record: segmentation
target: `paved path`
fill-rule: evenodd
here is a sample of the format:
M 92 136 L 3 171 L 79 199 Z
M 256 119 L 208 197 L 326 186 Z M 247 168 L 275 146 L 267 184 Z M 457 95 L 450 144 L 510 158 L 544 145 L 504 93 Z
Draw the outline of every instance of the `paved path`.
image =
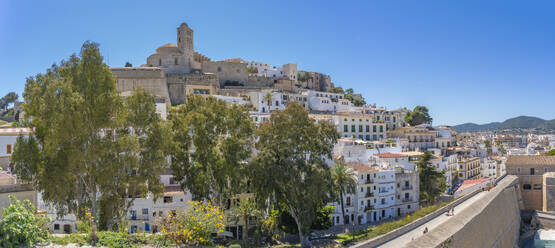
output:
M 431 231 L 438 226 L 449 219 L 452 216 L 448 216 L 445 213 L 421 225 L 407 233 L 378 247 L 389 248 L 397 248 L 402 247 L 411 241 L 423 235 L 423 232 L 426 227 L 428 227 L 428 231 Z M 470 198 L 456 206 L 454 210 L 455 215 L 460 212 L 464 209 L 484 196 L 489 191 L 485 191 L 476 194 Z

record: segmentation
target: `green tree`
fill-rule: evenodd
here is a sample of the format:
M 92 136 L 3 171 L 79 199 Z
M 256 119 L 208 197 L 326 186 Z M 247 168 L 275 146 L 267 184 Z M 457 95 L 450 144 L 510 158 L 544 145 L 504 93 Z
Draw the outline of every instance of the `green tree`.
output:
M 325 230 L 329 228 L 333 225 L 332 218 L 331 214 L 334 212 L 334 206 L 328 205 L 322 205 L 317 207 L 315 220 L 312 225 L 311 228 L 315 230 Z
M 112 214 L 101 215 L 109 224 L 114 216 L 124 216 L 125 206 L 130 204 L 126 198 L 131 191 L 130 201 L 151 191 L 156 197 L 164 191 L 159 175 L 166 165 L 164 146 L 167 134 L 162 127 L 161 121 L 155 113 L 155 99 L 144 91 L 139 90 L 125 102 L 116 90 L 116 85 L 108 66 L 104 63 L 96 43 L 86 42 L 83 46 L 79 57 L 74 55 L 59 65 L 54 65 L 44 74 L 39 74 L 27 80 L 24 95 L 24 110 L 28 116 L 33 116 L 29 125 L 35 132 L 27 138 L 18 137 L 11 159 L 19 176 L 33 184 L 37 191 L 43 192 L 43 199 L 54 206 L 60 215 L 70 213 L 82 214 L 90 207 L 93 219 L 91 239 L 96 243 L 96 231 L 98 223 L 99 204 L 110 203 Z
M 125 67 L 133 67 L 133 66 L 130 62 L 126 62 L 125 65 Z
M 416 164 L 418 168 L 419 172 L 420 185 L 420 200 L 428 205 L 432 205 L 435 203 L 435 199 L 443 192 L 446 190 L 446 180 L 444 174 L 436 170 L 436 168 L 431 163 L 433 156 L 431 152 L 425 151 L 420 157 L 419 161 Z
M 336 162 L 332 169 L 332 177 L 334 185 L 334 190 L 339 193 L 339 199 L 343 218 L 343 233 L 347 232 L 346 231 L 345 213 L 344 206 L 344 194 L 351 192 L 356 192 L 355 189 L 357 178 L 355 173 L 353 169 L 347 166 L 341 162 Z
M 363 97 L 355 97 L 354 94 L 354 90 L 351 88 L 349 88 L 345 90 L 345 99 L 346 99 L 352 102 L 353 104 L 354 105 L 359 107 L 365 105 L 366 103 Z
M 244 233 L 245 234 L 244 245 L 249 248 L 249 224 L 250 226 L 249 219 L 251 217 L 261 217 L 262 213 L 259 209 L 255 201 L 251 197 L 247 197 L 240 200 L 236 205 L 231 207 L 229 213 L 233 218 L 237 220 L 241 220 L 245 224 Z M 236 222 L 239 224 L 239 221 Z
M 413 111 L 409 111 L 405 116 L 405 122 L 411 125 L 412 126 L 414 126 L 426 123 L 431 123 L 433 119 L 430 117 L 428 108 L 424 106 L 418 106 L 414 107 Z
M 6 108 L 10 104 L 15 102 L 19 97 L 17 93 L 13 92 L 9 92 L 9 93 L 5 95 L 2 99 L 3 99 L 3 104 L 6 104 L 2 106 L 4 107 L 2 108 Z
M 553 149 L 549 151 L 544 155 L 549 156 L 555 156 L 555 149 Z
M 269 91 L 263 98 L 264 102 L 265 100 L 268 106 L 268 108 L 270 108 L 272 101 L 272 95 Z
M 190 191 L 194 195 L 196 200 L 209 199 L 220 206 L 223 206 L 224 201 L 239 193 L 243 193 L 246 188 L 246 161 L 251 155 L 254 129 L 254 125 L 246 108 L 239 105 L 232 105 L 212 97 L 206 97 L 198 95 L 188 95 L 185 104 L 171 111 L 170 116 L 173 131 L 174 145 L 172 156 L 172 169 L 176 180 L 180 181 L 183 188 Z
M 274 240 L 275 240 L 279 239 L 282 235 L 283 233 L 280 229 L 280 214 L 279 210 L 275 209 L 272 209 L 267 217 L 261 221 L 261 228 L 264 234 L 268 236 L 270 238 Z
M 257 130 L 257 141 L 255 146 L 258 151 L 257 155 L 250 164 L 251 184 L 260 204 L 274 204 L 274 206 L 283 205 L 296 222 L 300 240 L 303 247 L 307 247 L 309 244 L 303 235 L 308 232 L 316 214 L 315 211 L 318 205 L 328 201 L 331 194 L 332 179 L 329 166 L 325 162 L 325 158 L 331 159 L 332 149 L 339 136 L 333 125 L 328 122 L 316 122 L 308 116 L 308 112 L 297 103 L 288 103 L 285 110 L 273 112 L 269 121 L 263 123 Z
M 3 210 L 2 218 L 0 218 L 0 245 L 3 247 L 31 247 L 38 242 L 45 242 L 48 238 L 48 224 L 50 220 L 43 215 L 36 213 L 36 208 L 27 200 L 22 202 L 10 195 L 11 204 L 8 208 Z
M 340 87 L 336 87 L 328 89 L 328 92 L 333 93 L 338 93 L 343 94 L 345 93 L 343 89 Z

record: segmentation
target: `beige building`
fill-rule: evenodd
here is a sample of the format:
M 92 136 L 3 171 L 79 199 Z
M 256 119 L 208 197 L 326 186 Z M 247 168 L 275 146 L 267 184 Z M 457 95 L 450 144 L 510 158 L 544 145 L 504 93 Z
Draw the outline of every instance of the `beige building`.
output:
M 458 160 L 457 171 L 459 180 L 463 180 L 476 179 L 481 177 L 481 161 L 479 157 L 470 157 L 472 158 L 464 157 L 460 157 Z
M 507 174 L 518 176 L 521 192 L 525 210 L 543 210 L 545 208 L 550 208 L 551 204 L 548 202 L 544 202 L 544 199 L 552 199 L 552 178 L 553 174 L 548 172 L 555 172 L 555 156 L 527 155 L 509 155 L 505 164 Z
M 18 184 L 15 177 L 10 174 L 4 173 L 0 173 L 0 216 L 1 216 L 4 208 L 8 208 L 11 203 L 9 196 L 12 195 L 16 197 L 19 201 L 29 200 L 35 207 L 37 204 L 37 195 L 30 184 Z
M 436 131 L 431 128 L 427 127 L 422 127 L 418 126 L 414 127 L 403 127 L 388 131 L 388 136 L 391 138 L 403 138 L 408 139 L 409 144 L 408 149 L 410 151 L 423 151 L 429 148 L 435 148 L 436 144 L 435 140 L 436 136 Z

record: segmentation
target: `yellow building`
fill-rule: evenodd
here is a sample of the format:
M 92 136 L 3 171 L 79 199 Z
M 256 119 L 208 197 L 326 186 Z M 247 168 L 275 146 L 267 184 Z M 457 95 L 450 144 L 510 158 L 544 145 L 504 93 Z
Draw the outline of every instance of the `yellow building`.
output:
M 480 159 L 479 157 L 475 157 L 469 158 L 461 157 L 458 162 L 457 169 L 458 176 L 459 180 L 461 180 L 476 179 L 481 177 L 481 168 Z

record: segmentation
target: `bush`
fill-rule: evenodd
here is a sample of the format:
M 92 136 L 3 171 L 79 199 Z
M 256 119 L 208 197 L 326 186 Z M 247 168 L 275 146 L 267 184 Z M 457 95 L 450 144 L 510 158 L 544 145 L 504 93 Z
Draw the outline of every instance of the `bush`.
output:
M 76 244 L 80 246 L 87 245 L 88 245 L 88 236 L 83 234 L 77 233 L 74 233 L 60 237 L 56 236 L 52 236 L 50 237 L 50 241 L 55 244 L 61 245 Z
M 36 243 L 48 241 L 48 231 L 47 224 L 50 221 L 44 215 L 36 214 L 36 208 L 27 200 L 22 202 L 18 200 L 13 196 L 8 196 L 12 202 L 8 209 L 4 209 L 2 217 L 0 220 L 0 241 L 1 247 L 27 246 L 31 246 Z
M 185 211 L 179 211 L 174 214 L 170 214 L 161 222 L 161 229 L 164 236 L 178 244 L 182 244 L 186 246 L 202 246 L 211 244 L 211 233 L 223 233 L 225 227 L 223 213 L 221 209 L 206 202 L 191 202 L 191 207 Z

